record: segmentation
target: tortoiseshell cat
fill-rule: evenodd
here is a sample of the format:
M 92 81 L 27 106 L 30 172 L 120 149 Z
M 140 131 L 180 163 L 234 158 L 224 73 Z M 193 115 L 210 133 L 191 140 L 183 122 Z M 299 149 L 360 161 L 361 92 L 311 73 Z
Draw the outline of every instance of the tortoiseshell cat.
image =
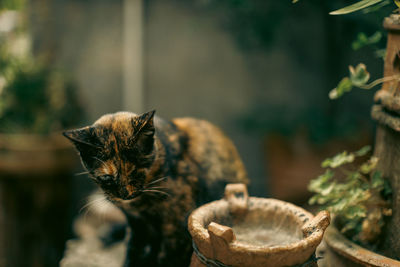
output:
M 103 190 L 107 198 L 124 212 L 131 230 L 131 236 L 128 246 L 125 266 L 188 266 L 192 249 L 191 239 L 187 229 L 187 217 L 193 209 L 205 203 L 222 197 L 224 188 L 227 183 L 247 183 L 247 177 L 244 167 L 236 149 L 230 140 L 216 127 L 206 121 L 189 118 L 182 118 L 166 121 L 154 116 L 155 110 L 141 115 L 126 112 L 104 115 L 91 126 L 64 132 L 65 136 L 73 142 L 80 154 L 83 165 L 88 171 L 90 176 Z

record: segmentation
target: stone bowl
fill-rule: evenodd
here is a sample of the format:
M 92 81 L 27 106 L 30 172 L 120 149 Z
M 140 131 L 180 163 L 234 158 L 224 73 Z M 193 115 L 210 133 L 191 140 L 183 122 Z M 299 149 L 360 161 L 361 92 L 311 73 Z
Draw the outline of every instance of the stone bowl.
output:
M 400 267 L 400 261 L 390 258 L 367 249 L 360 246 L 351 241 L 344 236 L 336 227 L 334 223 L 327 229 L 324 239 L 327 246 L 327 253 L 324 257 L 324 261 L 329 262 L 329 266 L 344 267 L 349 266 L 360 267 L 364 266 L 377 267 Z
M 324 232 L 330 222 L 329 212 L 323 211 L 315 216 L 301 208 L 289 203 L 273 199 L 248 197 L 247 189 L 244 184 L 228 184 L 225 189 L 225 195 L 223 199 L 206 204 L 193 211 L 189 218 L 188 225 L 189 231 L 193 239 L 194 252 L 192 256 L 191 266 L 267 266 L 290 266 L 307 263 L 305 266 L 316 266 L 314 254 L 323 237 Z

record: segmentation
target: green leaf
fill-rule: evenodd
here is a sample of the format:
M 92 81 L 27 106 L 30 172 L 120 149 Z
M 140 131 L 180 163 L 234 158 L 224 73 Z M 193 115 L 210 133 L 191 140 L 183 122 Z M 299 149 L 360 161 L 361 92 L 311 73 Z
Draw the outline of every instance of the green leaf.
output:
M 353 154 L 349 154 L 347 153 L 349 152 L 345 151 L 341 153 L 336 155 L 332 158 L 329 158 L 323 161 L 321 165 L 324 168 L 328 167 L 332 168 L 336 168 L 344 164 L 350 163 L 354 161 L 354 156 Z
M 343 214 L 347 219 L 351 219 L 360 218 L 366 217 L 367 213 L 367 210 L 365 206 L 361 205 L 353 205 L 355 206 L 351 206 L 347 209 L 345 214 Z
M 339 83 L 337 87 L 330 91 L 329 96 L 330 99 L 336 99 L 342 96 L 344 93 L 349 92 L 350 92 L 353 86 L 353 84 L 351 80 L 347 77 L 344 77 Z
M 308 189 L 313 192 L 320 192 L 331 178 L 333 177 L 334 173 L 330 170 L 326 170 L 325 173 L 319 176 L 315 179 L 311 180 L 309 184 Z
M 355 69 L 354 68 L 353 66 L 349 66 L 350 78 L 351 81 L 353 85 L 358 87 L 363 86 L 367 83 L 370 77 L 370 75 L 366 68 L 365 64 L 361 63 L 357 65 Z
M 371 45 L 378 43 L 381 39 L 382 37 L 382 33 L 379 30 L 369 37 L 368 38 L 366 34 L 362 32 L 358 33 L 356 40 L 352 42 L 352 49 L 354 50 L 358 50 L 366 46 Z
M 368 45 L 368 38 L 365 33 L 361 32 L 359 34 L 358 32 L 357 38 L 352 44 L 352 49 L 354 50 L 358 50 L 363 47 L 367 45 Z
M 389 0 L 386 0 L 382 1 L 383 2 L 377 4 L 364 9 L 362 11 L 363 14 L 367 14 L 372 12 L 376 12 L 377 11 L 383 7 L 392 3 L 394 1 Z
M 296 3 L 300 0 L 292 0 L 292 3 Z
M 359 169 L 361 173 L 365 174 L 369 174 L 371 172 L 375 169 L 378 162 L 378 158 L 374 156 L 368 160 L 368 161 L 361 165 Z
M 362 156 L 366 155 L 371 149 L 371 146 L 368 145 L 363 147 L 362 148 L 355 152 L 354 153 L 355 155 L 359 157 Z
M 311 197 L 308 202 L 310 204 L 308 205 L 313 205 L 317 203 L 319 196 L 320 195 L 315 195 Z
M 323 196 L 327 196 L 334 190 L 336 183 L 334 183 L 334 182 L 330 184 L 321 190 L 320 194 Z
M 372 184 L 372 188 L 377 188 L 383 186 L 384 186 L 385 182 L 380 171 L 377 171 L 372 174 L 371 182 Z
M 333 15 L 339 15 L 351 13 L 365 8 L 376 4 L 381 2 L 384 0 L 363 0 L 356 3 L 345 7 L 331 12 L 328 14 Z

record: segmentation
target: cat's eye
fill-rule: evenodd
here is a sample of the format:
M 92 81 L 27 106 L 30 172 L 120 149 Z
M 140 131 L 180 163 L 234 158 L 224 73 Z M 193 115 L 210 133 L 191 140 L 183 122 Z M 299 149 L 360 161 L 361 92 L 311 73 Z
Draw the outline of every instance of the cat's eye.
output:
M 114 176 L 112 175 L 101 175 L 103 176 L 99 176 L 99 180 L 104 183 L 109 184 L 111 184 L 113 182 L 114 178 Z

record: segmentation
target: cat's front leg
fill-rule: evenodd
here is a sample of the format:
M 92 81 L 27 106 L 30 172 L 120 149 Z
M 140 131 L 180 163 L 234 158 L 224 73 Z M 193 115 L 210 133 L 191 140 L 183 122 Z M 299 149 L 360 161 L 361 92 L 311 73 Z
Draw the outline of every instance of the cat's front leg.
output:
M 132 217 L 129 221 L 130 231 L 130 236 L 128 241 L 126 258 L 125 262 L 124 267 L 140 267 L 142 266 L 147 267 L 154 266 L 158 266 L 158 256 L 160 249 L 160 242 L 162 241 L 159 235 L 159 231 L 156 231 L 155 227 L 150 222 L 152 221 L 145 220 L 141 218 L 132 219 Z

